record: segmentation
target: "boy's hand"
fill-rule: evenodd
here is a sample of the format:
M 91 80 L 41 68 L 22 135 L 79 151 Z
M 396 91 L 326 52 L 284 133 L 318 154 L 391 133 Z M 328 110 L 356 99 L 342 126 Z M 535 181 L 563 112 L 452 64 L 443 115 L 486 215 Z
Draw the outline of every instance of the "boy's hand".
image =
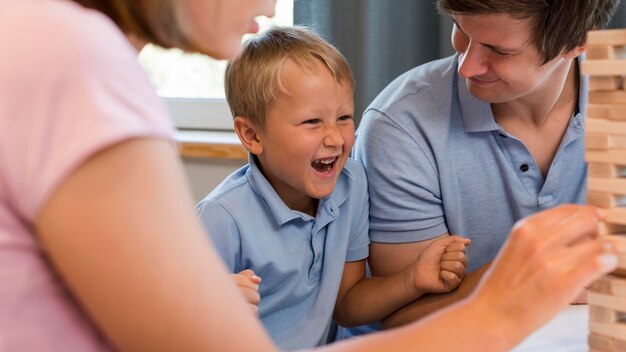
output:
M 243 295 L 250 307 L 255 316 L 258 316 L 258 305 L 260 301 L 260 296 L 258 290 L 261 282 L 261 278 L 255 274 L 253 270 L 249 269 L 246 269 L 237 274 L 232 274 L 231 276 L 235 281 L 240 291 Z
M 420 291 L 436 293 L 448 292 L 458 287 L 465 274 L 467 261 L 465 251 L 471 240 L 458 236 L 448 236 L 435 241 L 426 247 L 419 257 L 412 265 L 413 277 L 415 288 Z

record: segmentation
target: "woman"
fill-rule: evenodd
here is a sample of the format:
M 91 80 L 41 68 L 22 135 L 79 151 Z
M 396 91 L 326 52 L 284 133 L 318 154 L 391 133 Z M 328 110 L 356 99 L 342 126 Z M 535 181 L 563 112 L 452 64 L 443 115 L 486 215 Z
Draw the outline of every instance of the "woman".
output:
M 6 50 L 0 57 L 0 351 L 62 350 L 66 351 L 141 350 L 226 350 L 271 350 L 275 348 L 247 307 L 196 221 L 164 109 L 134 57 L 145 42 L 201 52 L 223 60 L 236 56 L 242 34 L 259 29 L 252 19 L 258 15 L 272 16 L 274 0 L 78 0 L 0 0 L 0 39 Z M 329 347 L 340 350 L 406 349 L 417 346 L 425 350 L 454 350 L 470 345 L 481 351 L 508 349 L 545 321 L 576 295 L 578 289 L 616 266 L 612 248 L 599 240 L 591 240 L 599 217 L 591 207 L 566 206 L 536 215 L 514 229 L 511 238 L 477 292 L 467 300 L 415 325 Z M 510 322 L 511 311 L 527 312 Z M 478 318 L 481 330 L 474 330 Z

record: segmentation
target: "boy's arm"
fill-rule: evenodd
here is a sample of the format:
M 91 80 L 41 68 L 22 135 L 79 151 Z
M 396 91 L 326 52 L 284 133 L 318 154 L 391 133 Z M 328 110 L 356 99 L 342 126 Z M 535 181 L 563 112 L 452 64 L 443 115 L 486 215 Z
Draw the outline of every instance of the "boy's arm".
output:
M 410 302 L 424 293 L 417 291 L 407 270 L 389 276 L 365 278 L 365 259 L 357 261 L 346 262 L 334 312 L 333 319 L 341 325 L 348 327 L 366 324 L 380 319 Z
M 418 319 L 426 315 L 460 300 L 468 296 L 474 289 L 485 271 L 487 266 L 475 271 L 467 274 L 457 289 L 448 293 L 434 293 L 421 298 L 407 306 L 394 313 L 389 318 L 382 321 L 384 327 L 399 326 Z M 438 237 L 424 241 L 398 244 L 374 243 L 370 244 L 370 255 L 368 259 L 371 271 L 373 276 L 385 276 L 392 275 L 406 269 L 417 259 L 426 248 L 439 239 L 449 237 L 450 234 L 446 233 Z

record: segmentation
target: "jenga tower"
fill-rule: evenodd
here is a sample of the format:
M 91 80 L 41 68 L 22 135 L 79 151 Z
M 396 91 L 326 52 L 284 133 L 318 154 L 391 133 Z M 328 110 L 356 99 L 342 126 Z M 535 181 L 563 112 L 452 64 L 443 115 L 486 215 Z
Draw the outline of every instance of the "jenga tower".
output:
M 588 40 L 587 60 L 583 64 L 583 74 L 589 75 L 589 103 L 586 113 L 586 159 L 589 164 L 588 203 L 607 209 L 608 214 L 599 231 L 615 242 L 619 254 L 619 268 L 613 273 L 598 280 L 591 285 L 588 292 L 590 332 L 588 338 L 590 350 L 600 352 L 626 351 L 626 89 L 626 30 L 589 31 Z

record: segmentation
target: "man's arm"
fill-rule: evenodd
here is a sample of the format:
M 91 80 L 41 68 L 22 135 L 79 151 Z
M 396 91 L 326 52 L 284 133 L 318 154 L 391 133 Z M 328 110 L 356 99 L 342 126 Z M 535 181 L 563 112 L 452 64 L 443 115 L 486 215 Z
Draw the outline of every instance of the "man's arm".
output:
M 334 319 L 343 326 L 354 326 L 366 324 L 382 319 L 403 306 L 415 300 L 424 294 L 430 292 L 447 292 L 457 287 L 465 274 L 466 261 L 465 256 L 465 246 L 469 244 L 470 240 L 455 236 L 447 236 L 438 240 L 423 251 L 421 256 L 408 266 L 399 272 L 388 275 L 366 278 L 365 273 L 365 260 L 346 262 L 334 312 Z
M 435 311 L 450 305 L 468 296 L 474 289 L 480 280 L 487 267 L 487 265 L 472 273 L 468 273 L 463 281 L 457 289 L 449 293 L 435 294 L 429 294 L 403 307 L 381 322 L 384 328 L 392 327 L 402 325 L 420 318 Z M 373 277 L 392 275 L 402 271 L 414 262 L 420 255 L 425 248 L 437 239 L 450 236 L 446 233 L 438 237 L 428 240 L 416 242 L 396 244 L 380 243 L 372 243 L 370 246 L 370 255 L 368 259 L 371 271 Z
M 411 303 L 403 307 L 385 319 L 380 322 L 384 329 L 392 328 L 408 324 L 414 321 L 421 319 L 427 315 L 442 309 L 470 296 L 477 286 L 485 272 L 489 269 L 490 262 L 476 271 L 467 274 L 457 289 L 448 293 L 430 293 L 423 296 Z

